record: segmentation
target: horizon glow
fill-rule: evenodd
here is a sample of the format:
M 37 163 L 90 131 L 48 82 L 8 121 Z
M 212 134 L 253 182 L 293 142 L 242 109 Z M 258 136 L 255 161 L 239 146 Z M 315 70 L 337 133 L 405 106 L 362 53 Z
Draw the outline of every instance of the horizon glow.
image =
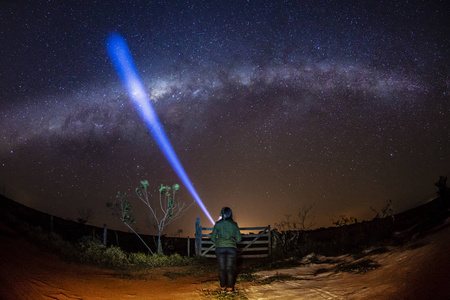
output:
M 107 40 L 107 47 L 108 53 L 130 97 L 133 101 L 140 114 L 163 153 L 170 163 L 181 180 L 210 221 L 213 225 L 216 224 L 194 188 L 171 145 L 151 104 L 150 99 L 145 90 L 142 82 L 137 72 L 128 47 L 126 42 L 123 37 L 117 34 L 111 34 Z

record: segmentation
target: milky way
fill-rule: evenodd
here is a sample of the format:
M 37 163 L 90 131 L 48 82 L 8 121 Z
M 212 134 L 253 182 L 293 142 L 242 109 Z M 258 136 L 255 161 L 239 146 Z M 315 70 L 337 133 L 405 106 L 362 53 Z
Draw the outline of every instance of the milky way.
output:
M 434 184 L 440 176 L 450 174 L 449 159 L 448 37 L 442 24 L 447 12 L 443 3 L 434 6 L 399 2 L 383 7 L 340 5 L 328 1 L 294 4 L 288 1 L 248 2 L 180 2 L 156 3 L 145 1 L 110 5 L 96 4 L 82 5 L 56 2 L 29 4 L 1 4 L 6 13 L 1 16 L 2 34 L 8 42 L 1 47 L 0 185 L 7 196 L 39 209 L 65 217 L 76 218 L 79 208 L 95 208 L 98 222 L 113 223 L 104 206 L 120 190 L 132 190 L 144 178 L 156 186 L 177 182 L 177 178 L 155 144 L 120 83 L 106 54 L 105 44 L 108 33 L 119 32 L 126 38 L 145 86 L 173 146 L 202 199 L 213 215 L 226 205 L 232 207 L 242 225 L 273 224 L 305 205 L 313 205 L 320 226 L 328 226 L 332 215 L 343 214 L 370 219 L 370 206 L 378 208 L 390 198 L 398 212 L 435 196 Z M 176 225 L 189 232 L 201 210 L 197 207 Z M 187 191 L 180 193 L 185 201 L 192 201 Z

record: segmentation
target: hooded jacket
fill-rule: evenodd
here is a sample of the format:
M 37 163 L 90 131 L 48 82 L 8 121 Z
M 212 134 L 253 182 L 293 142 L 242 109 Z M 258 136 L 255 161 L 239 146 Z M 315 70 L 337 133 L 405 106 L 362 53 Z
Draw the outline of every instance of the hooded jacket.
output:
M 237 223 L 232 220 L 228 219 L 222 219 L 216 223 L 211 234 L 211 239 L 215 245 L 216 248 L 223 247 L 231 247 L 236 248 L 236 243 L 241 241 L 242 238 Z

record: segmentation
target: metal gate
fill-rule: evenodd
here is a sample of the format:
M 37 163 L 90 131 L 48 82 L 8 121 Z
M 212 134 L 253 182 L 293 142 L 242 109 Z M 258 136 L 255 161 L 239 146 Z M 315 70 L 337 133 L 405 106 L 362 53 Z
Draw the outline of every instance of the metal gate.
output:
M 246 258 L 261 258 L 269 256 L 271 252 L 271 244 L 270 225 L 263 227 L 245 227 L 239 228 L 242 236 L 242 241 L 237 244 L 237 253 L 239 257 Z M 209 258 L 215 258 L 215 246 L 210 238 L 213 227 L 204 227 L 200 226 L 200 220 L 198 217 L 196 221 L 195 242 L 195 250 L 196 256 L 201 256 Z M 254 230 L 258 233 L 253 233 Z

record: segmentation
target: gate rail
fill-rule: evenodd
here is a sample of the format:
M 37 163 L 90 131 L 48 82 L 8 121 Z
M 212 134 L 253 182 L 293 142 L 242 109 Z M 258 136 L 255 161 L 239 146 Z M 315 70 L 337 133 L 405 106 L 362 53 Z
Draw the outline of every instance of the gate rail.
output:
M 260 258 L 267 257 L 271 252 L 271 246 L 270 225 L 263 227 L 243 227 L 239 228 L 242 236 L 242 241 L 237 244 L 237 253 L 239 257 L 246 258 Z M 210 258 L 215 258 L 215 246 L 210 238 L 213 227 L 203 227 L 199 225 L 200 220 L 198 217 L 196 221 L 195 242 L 195 250 L 196 256 L 200 256 Z M 258 233 L 254 233 L 250 231 L 258 231 Z

